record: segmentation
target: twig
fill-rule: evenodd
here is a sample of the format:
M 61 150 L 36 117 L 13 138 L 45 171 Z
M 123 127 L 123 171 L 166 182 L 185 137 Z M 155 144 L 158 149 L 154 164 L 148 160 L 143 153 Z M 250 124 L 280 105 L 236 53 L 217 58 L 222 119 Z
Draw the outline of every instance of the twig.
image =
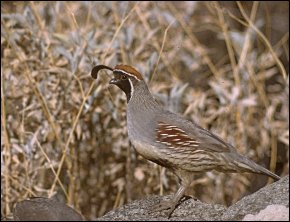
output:
M 36 132 L 36 134 L 34 134 L 31 132 L 25 132 L 26 134 L 31 135 L 34 137 L 38 147 L 39 147 L 42 153 L 49 164 L 50 168 L 55 176 L 56 176 L 57 180 L 61 187 L 66 197 L 67 198 L 68 198 L 68 194 L 66 190 L 61 181 L 57 175 L 53 167 L 52 163 L 50 159 L 47 155 L 37 138 L 37 133 L 39 132 Z
M 283 77 L 285 81 L 287 80 L 287 76 L 286 71 L 283 65 L 280 60 L 277 56 L 272 47 L 270 43 L 263 33 L 254 25 L 245 12 L 240 2 L 237 2 L 237 4 L 243 16 L 246 20 L 250 26 L 251 27 L 252 27 L 264 42 L 270 51 L 280 70 Z
M 137 7 L 136 10 L 138 16 L 143 25 L 147 32 L 150 32 L 151 30 L 151 28 L 148 22 L 145 18 L 146 18 L 139 7 Z M 161 57 L 162 61 L 165 65 L 169 72 L 172 76 L 177 76 L 177 74 L 174 70 L 167 58 L 162 54 L 161 53 Z M 159 41 L 154 37 L 152 37 L 153 46 L 154 46 L 156 50 L 160 52 L 161 50 L 161 46 L 160 48 Z
M 220 7 L 218 2 L 215 1 L 214 4 L 218 14 L 219 23 L 222 29 L 223 34 L 224 36 L 227 49 L 229 57 L 231 64 L 236 86 L 240 86 L 240 80 L 236 62 L 233 48 L 228 32 L 228 28 L 226 23 L 224 19 L 223 12 Z
M 252 29 L 248 28 L 245 37 L 245 39 L 240 57 L 237 68 L 240 69 L 242 68 L 245 62 L 251 42 L 251 30 Z M 250 20 L 253 21 L 255 20 L 255 18 L 257 11 L 259 3 L 260 2 L 255 1 L 253 4 L 252 10 L 251 13 Z
M 61 171 L 66 155 L 70 142 L 73 136 L 73 134 L 79 119 L 85 104 L 92 91 L 95 82 L 93 81 L 90 86 L 86 94 L 80 107 L 76 117 L 73 122 L 72 128 L 71 130 L 68 138 L 60 161 L 59 166 L 57 173 L 57 177 L 59 177 Z M 104 62 L 105 59 L 112 46 L 112 44 L 118 33 L 125 22 L 135 9 L 138 4 L 138 2 L 137 2 L 124 19 L 119 26 L 116 31 L 111 41 L 107 50 L 104 55 L 104 57 L 102 61 Z M 49 196 L 50 198 L 55 188 L 57 180 L 57 178 L 56 177 L 52 185 L 49 194 Z
M 220 75 L 220 72 L 213 63 L 210 58 L 207 54 L 201 43 L 200 43 L 193 33 L 193 32 L 185 23 L 182 18 L 180 14 L 176 9 L 176 8 L 171 5 L 171 3 L 168 4 L 170 10 L 172 11 L 181 25 L 181 26 L 192 42 L 195 45 L 200 48 L 200 52 L 205 62 L 208 66 L 213 75 L 216 79 L 219 79 Z
M 5 149 L 4 156 L 4 161 L 5 166 L 4 173 L 5 183 L 4 187 L 5 196 L 4 194 L 5 200 L 5 215 L 7 215 L 11 213 L 9 205 L 10 201 L 10 189 L 11 191 L 10 183 L 9 174 L 10 176 L 11 152 L 11 148 L 8 134 L 7 130 L 6 115 L 6 100 L 4 92 L 4 82 L 2 72 L 2 68 L 1 70 L 1 123 L 2 127 L 1 132 L 3 128 L 4 145 L 4 151 Z
M 151 78 L 149 80 L 149 84 L 153 79 L 155 74 L 160 60 L 163 50 L 165 44 L 166 36 L 167 38 L 167 33 L 170 27 L 175 21 L 175 20 L 173 21 L 169 24 L 165 30 L 164 34 L 161 48 L 159 54 L 154 70 L 152 76 L 151 74 Z

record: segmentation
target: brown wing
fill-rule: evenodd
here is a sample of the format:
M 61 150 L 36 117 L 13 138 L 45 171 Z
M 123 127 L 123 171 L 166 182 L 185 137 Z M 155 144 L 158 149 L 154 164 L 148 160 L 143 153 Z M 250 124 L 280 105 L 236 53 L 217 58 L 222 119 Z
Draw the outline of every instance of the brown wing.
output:
M 156 130 L 156 142 L 164 145 L 159 147 L 159 151 L 164 155 L 163 158 L 165 158 L 168 166 L 169 164 L 173 169 L 176 167 L 184 170 L 200 172 L 201 171 L 205 171 L 213 169 L 223 169 L 226 160 L 224 155 L 229 152 L 234 148 L 229 144 L 228 144 L 221 139 L 219 137 L 191 122 L 183 122 L 184 130 L 177 126 L 179 123 L 174 124 L 170 124 L 163 122 L 158 122 Z
M 219 152 L 230 152 L 233 148 L 231 145 L 225 142 L 220 138 L 209 131 L 204 129 L 197 125 L 191 125 L 190 129 L 186 129 L 187 132 L 175 125 L 162 122 L 157 123 L 156 136 L 156 141 L 162 143 L 168 146 L 168 148 L 184 148 L 184 150 L 191 150 L 193 151 L 198 149 L 208 151 L 221 153 Z
M 164 144 L 168 146 L 168 148 L 188 147 L 198 148 L 200 142 L 190 137 L 181 129 L 176 126 L 168 124 L 159 121 L 156 135 L 156 141 Z

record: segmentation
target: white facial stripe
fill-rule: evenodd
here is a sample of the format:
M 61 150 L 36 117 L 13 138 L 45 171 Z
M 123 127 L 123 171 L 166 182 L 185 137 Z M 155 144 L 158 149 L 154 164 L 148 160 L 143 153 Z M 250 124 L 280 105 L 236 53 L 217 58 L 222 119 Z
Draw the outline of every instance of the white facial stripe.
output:
M 130 73 L 123 71 L 125 70 L 116 69 L 113 71 L 120 72 L 134 78 L 139 81 L 141 80 L 139 79 L 134 75 L 133 75 Z
M 130 86 L 131 91 L 130 94 L 130 98 L 129 101 L 131 99 L 133 95 L 134 89 L 131 79 L 128 78 L 131 88 Z

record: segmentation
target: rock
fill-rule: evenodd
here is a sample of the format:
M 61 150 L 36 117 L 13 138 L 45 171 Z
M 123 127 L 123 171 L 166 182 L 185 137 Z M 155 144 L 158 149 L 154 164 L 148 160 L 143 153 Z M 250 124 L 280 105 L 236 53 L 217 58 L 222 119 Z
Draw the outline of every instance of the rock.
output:
M 286 176 L 280 180 L 261 189 L 255 193 L 245 197 L 233 205 L 228 208 L 221 205 L 207 204 L 198 200 L 188 199 L 182 202 L 173 213 L 169 220 L 228 220 L 230 221 L 235 220 L 241 220 L 248 214 L 257 214 L 269 205 L 281 205 L 289 208 L 289 176 Z M 168 200 L 171 196 L 162 196 L 164 197 L 154 196 L 146 199 L 134 201 L 115 210 L 111 211 L 102 217 L 95 219 L 98 220 L 115 220 L 113 221 L 136 220 L 140 221 L 143 220 L 149 221 L 154 220 L 160 220 L 164 221 L 168 220 L 166 216 L 165 212 L 152 212 L 151 210 L 153 205 L 163 200 Z M 284 219 L 286 215 L 281 215 L 280 219 Z M 279 217 L 274 217 L 279 220 Z M 289 219 L 289 212 L 288 214 L 288 221 Z M 265 219 L 271 219 L 270 217 Z
M 243 221 L 289 221 L 289 208 L 283 205 L 269 205 L 263 210 L 262 210 L 257 214 L 256 215 L 248 214 L 243 218 Z
M 289 176 L 285 176 L 285 177 L 274 183 L 262 188 L 256 192 L 243 198 L 239 201 L 233 205 L 228 208 L 221 218 L 221 220 L 242 220 L 246 214 L 256 214 L 267 207 L 269 205 L 277 204 L 282 205 L 289 207 Z
M 15 221 L 81 221 L 83 220 L 82 216 L 73 209 L 65 204 L 60 202 L 55 199 L 51 198 L 36 197 L 29 200 L 25 200 L 17 203 L 14 209 L 13 213 L 13 217 Z
M 173 196 L 164 196 L 162 197 L 158 196 L 154 196 L 146 199 L 134 201 L 127 205 L 121 207 L 115 210 L 111 211 L 104 216 L 97 219 L 98 220 L 118 220 L 122 221 L 127 220 L 136 220 L 140 221 L 147 220 L 168 220 L 166 216 L 165 212 L 152 212 L 151 210 L 153 205 L 158 203 L 163 200 L 168 200 Z M 199 200 L 188 199 L 183 201 L 172 214 L 170 220 L 218 220 L 220 216 L 226 209 L 223 205 L 213 205 L 200 202 Z

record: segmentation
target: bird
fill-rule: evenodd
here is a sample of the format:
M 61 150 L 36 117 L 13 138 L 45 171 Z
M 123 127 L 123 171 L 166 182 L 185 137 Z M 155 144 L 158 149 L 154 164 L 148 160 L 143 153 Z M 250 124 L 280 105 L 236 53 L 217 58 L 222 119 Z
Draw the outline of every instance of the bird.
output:
M 128 65 L 120 64 L 112 68 L 105 65 L 98 65 L 93 68 L 91 72 L 92 78 L 97 79 L 99 70 L 106 69 L 112 71 L 113 78 L 109 82 L 109 84 L 115 85 L 121 89 L 125 94 L 127 99 L 127 110 L 126 108 L 128 137 L 136 151 L 146 159 L 164 167 L 173 172 L 179 179 L 180 185 L 177 191 L 171 200 L 159 203 L 156 209 L 159 211 L 166 210 L 169 218 L 184 195 L 186 190 L 194 180 L 194 174 L 198 172 L 205 172 L 213 170 L 226 173 L 229 172 L 234 172 L 238 173 L 247 172 L 258 174 L 264 174 L 279 181 L 280 177 L 246 157 L 238 153 L 235 147 L 223 140 L 222 138 L 208 130 L 203 128 L 193 121 L 189 120 L 182 116 L 165 109 L 162 105 L 155 100 L 141 74 L 133 67 Z

